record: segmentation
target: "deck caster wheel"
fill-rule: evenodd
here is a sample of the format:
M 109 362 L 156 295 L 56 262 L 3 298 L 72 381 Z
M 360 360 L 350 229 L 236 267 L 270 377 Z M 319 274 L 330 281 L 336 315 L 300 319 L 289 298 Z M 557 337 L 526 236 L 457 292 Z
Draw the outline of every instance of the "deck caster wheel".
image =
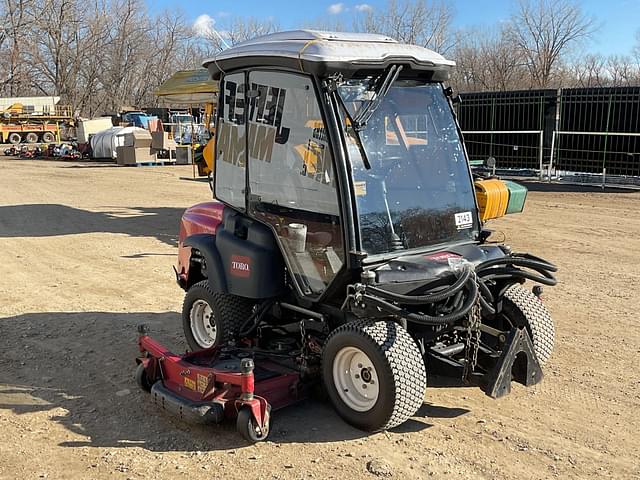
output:
M 145 366 L 141 363 L 136 367 L 135 378 L 136 382 L 145 392 L 150 392 L 153 384 L 149 378 L 146 371 Z
M 265 428 L 262 428 L 257 425 L 249 408 L 241 408 L 238 413 L 236 425 L 237 430 L 240 434 L 244 438 L 251 443 L 256 443 L 265 440 L 269 433 L 270 422 L 268 421 Z

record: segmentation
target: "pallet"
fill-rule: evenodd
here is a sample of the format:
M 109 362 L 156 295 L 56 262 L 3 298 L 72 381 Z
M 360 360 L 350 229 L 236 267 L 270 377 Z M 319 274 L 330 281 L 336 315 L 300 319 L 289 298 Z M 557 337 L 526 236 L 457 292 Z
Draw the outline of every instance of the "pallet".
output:
M 118 166 L 131 167 L 141 167 L 162 166 L 171 166 L 176 165 L 176 161 L 159 161 L 155 162 L 140 162 L 133 164 L 128 164 L 120 165 Z

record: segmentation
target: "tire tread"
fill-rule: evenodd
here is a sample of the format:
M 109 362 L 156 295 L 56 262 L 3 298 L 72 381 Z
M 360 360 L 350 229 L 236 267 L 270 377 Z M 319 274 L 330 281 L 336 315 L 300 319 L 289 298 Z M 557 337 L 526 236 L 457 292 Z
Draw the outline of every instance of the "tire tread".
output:
M 530 291 L 518 285 L 510 287 L 505 293 L 504 297 L 507 302 L 507 314 L 511 307 L 522 315 L 523 319 L 529 327 L 534 347 L 535 352 L 541 365 L 544 365 L 550 358 L 554 347 L 555 337 L 555 328 L 553 320 L 548 310 L 541 300 Z
M 328 338 L 327 343 L 333 336 L 348 332 L 361 336 L 373 343 L 375 347 L 383 352 L 392 373 L 390 380 L 394 382 L 394 406 L 388 417 L 380 426 L 373 429 L 375 431 L 387 430 L 403 423 L 409 418 L 414 415 L 423 403 L 426 386 L 426 370 L 422 356 L 414 340 L 404 328 L 394 321 L 378 321 L 367 319 L 360 319 L 343 325 L 334 330 Z M 390 324 L 394 327 L 389 328 Z

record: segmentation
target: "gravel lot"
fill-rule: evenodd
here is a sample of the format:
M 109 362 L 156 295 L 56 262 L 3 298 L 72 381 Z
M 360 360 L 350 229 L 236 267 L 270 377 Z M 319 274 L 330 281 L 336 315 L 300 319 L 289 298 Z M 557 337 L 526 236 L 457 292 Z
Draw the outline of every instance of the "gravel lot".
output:
M 613 192 L 532 184 L 526 211 L 492 223 L 497 241 L 504 237 L 517 251 L 530 251 L 559 264 L 560 285 L 545 290 L 544 298 L 557 323 L 556 349 L 541 384 L 529 389 L 516 385 L 509 397 L 493 401 L 475 388 L 430 388 L 418 416 L 393 431 L 369 436 L 344 424 L 326 403 L 312 400 L 276 413 L 269 442 L 247 446 L 230 426 L 192 428 L 156 411 L 133 383 L 136 324 L 147 322 L 153 334 L 180 351 L 185 348 L 179 317 L 183 293 L 174 282 L 173 274 L 179 218 L 187 206 L 211 198 L 207 183 L 191 180 L 191 167 L 119 168 L 104 164 L 18 160 L 0 156 L 0 336 L 0 478 L 262 478 L 266 479 L 391 478 L 536 479 L 559 478 L 640 479 L 640 260 L 640 192 Z

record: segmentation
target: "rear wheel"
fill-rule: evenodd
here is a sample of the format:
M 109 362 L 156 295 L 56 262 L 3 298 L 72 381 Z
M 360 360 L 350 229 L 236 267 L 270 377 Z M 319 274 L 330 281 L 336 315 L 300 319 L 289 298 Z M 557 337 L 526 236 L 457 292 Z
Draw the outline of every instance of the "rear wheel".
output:
M 21 135 L 17 133 L 10 133 L 8 137 L 8 142 L 11 144 L 16 145 L 20 143 L 21 141 Z
M 503 313 L 512 326 L 525 327 L 531 337 L 536 355 L 540 364 L 543 365 L 547 362 L 551 355 L 554 347 L 555 329 L 554 323 L 546 307 L 539 298 L 530 291 L 517 285 L 511 287 L 505 292 L 503 302 Z
M 322 357 L 324 382 L 329 396 L 337 412 L 344 420 L 358 428 L 369 431 L 385 430 L 401 424 L 414 414 L 423 403 L 426 386 L 426 374 L 424 362 L 417 345 L 405 329 L 396 322 L 388 321 L 358 320 L 339 327 L 327 338 Z
M 49 132 L 45 132 L 42 136 L 42 142 L 45 143 L 52 143 L 55 141 L 55 137 L 53 133 Z
M 192 350 L 199 350 L 213 347 L 223 344 L 236 336 L 239 325 L 252 314 L 253 302 L 244 298 L 233 295 L 215 292 L 210 288 L 208 280 L 204 280 L 193 285 L 188 291 L 185 297 L 182 314 L 184 331 L 188 344 Z
M 29 144 L 37 143 L 38 141 L 38 134 L 33 132 L 30 132 L 26 134 L 25 139 L 26 143 L 31 143 Z

